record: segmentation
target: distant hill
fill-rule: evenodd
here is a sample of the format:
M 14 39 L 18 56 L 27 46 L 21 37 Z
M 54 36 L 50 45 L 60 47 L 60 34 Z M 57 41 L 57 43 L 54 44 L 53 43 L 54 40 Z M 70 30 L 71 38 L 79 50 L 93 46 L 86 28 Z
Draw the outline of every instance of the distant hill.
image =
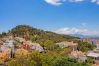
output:
M 97 35 L 88 35 L 76 34 L 70 34 L 70 36 L 73 36 L 83 38 L 99 38 L 99 36 Z
M 85 36 L 81 34 L 70 34 L 70 36 L 80 37 L 81 38 L 85 38 Z

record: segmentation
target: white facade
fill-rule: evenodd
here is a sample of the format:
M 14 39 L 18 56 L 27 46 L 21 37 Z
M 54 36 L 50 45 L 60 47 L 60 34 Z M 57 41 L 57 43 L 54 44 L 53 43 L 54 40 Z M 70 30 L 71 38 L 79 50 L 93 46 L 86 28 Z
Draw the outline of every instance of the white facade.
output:
M 87 52 L 87 56 L 90 57 L 95 58 L 95 59 L 99 58 L 99 44 L 97 44 L 96 50 L 95 48 L 93 51 L 91 51 Z

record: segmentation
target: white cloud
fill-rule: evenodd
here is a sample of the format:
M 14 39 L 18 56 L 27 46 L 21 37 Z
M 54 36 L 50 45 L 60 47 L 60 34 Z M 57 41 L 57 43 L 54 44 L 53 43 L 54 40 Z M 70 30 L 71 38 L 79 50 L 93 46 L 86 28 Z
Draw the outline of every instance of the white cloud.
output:
M 62 4 L 61 0 L 45 0 L 45 2 L 50 4 L 53 5 L 61 5 Z
M 82 29 L 72 28 L 61 28 L 57 30 L 54 32 L 61 34 L 73 34 L 78 33 L 82 33 L 88 31 L 86 29 Z
M 99 5 L 99 0 L 91 0 L 92 3 L 95 3 Z
M 91 0 L 91 2 L 96 2 L 98 0 Z
M 55 6 L 60 5 L 67 1 L 70 2 L 81 2 L 85 0 L 45 0 L 45 2 L 50 4 L 53 5 L 57 5 Z
M 57 6 L 63 4 L 65 2 L 72 2 L 76 3 L 85 1 L 87 0 L 44 0 L 45 2 L 51 4 L 52 5 L 56 5 Z M 89 2 L 98 4 L 99 6 L 99 0 L 89 0 Z
M 86 29 L 74 28 L 59 28 L 61 29 L 57 29 L 57 30 L 53 32 L 60 34 L 76 34 L 89 35 L 99 35 L 99 31 L 93 31 Z
M 61 5 L 66 2 L 78 3 L 81 2 L 85 1 L 86 2 L 88 0 L 44 0 L 46 3 L 57 6 Z M 99 0 L 89 0 L 89 3 L 94 3 L 99 5 Z

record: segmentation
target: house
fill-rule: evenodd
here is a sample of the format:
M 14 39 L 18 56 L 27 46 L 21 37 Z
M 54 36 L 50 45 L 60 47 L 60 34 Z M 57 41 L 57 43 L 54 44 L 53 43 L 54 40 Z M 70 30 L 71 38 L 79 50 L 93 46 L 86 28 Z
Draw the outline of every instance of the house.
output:
M 99 60 L 99 44 L 97 44 L 97 48 L 91 51 L 89 51 L 87 52 L 87 56 L 93 58 L 95 60 Z
M 99 38 L 85 38 L 81 39 L 83 42 L 87 42 L 93 45 L 95 45 L 99 44 Z
M 56 43 L 56 45 L 57 45 L 61 48 L 70 47 L 75 47 L 79 44 L 73 42 L 72 40 L 72 42 L 64 41 L 65 42 Z M 74 49 L 75 48 L 73 48 L 73 49 Z
M 19 42 L 24 42 L 26 40 L 24 38 L 16 37 L 15 36 L 15 40 Z
M 31 50 L 30 45 L 26 44 L 22 44 L 24 45 L 21 45 L 21 48 L 28 50 L 30 50 L 30 48 Z
M 41 44 L 30 42 L 32 41 L 24 41 L 22 45 L 21 43 L 21 48 L 28 50 L 32 50 L 30 51 L 35 50 L 41 52 L 45 51 L 44 50 L 42 46 L 39 45 Z
M 80 51 L 72 51 L 70 55 L 71 57 L 79 59 L 77 60 L 79 61 L 85 61 L 87 58 L 84 52 Z
M 14 53 L 15 52 L 14 48 L 15 50 L 14 45 L 14 41 L 12 37 L 10 36 L 8 37 L 6 37 L 4 42 L 3 43 L 0 47 L 0 49 L 1 53 L 7 51 L 7 52 L 9 56 L 10 57 L 11 57 L 11 53 Z
M 39 45 L 41 44 L 36 43 L 32 43 L 31 49 L 38 50 L 36 51 L 43 52 L 44 50 L 42 46 Z

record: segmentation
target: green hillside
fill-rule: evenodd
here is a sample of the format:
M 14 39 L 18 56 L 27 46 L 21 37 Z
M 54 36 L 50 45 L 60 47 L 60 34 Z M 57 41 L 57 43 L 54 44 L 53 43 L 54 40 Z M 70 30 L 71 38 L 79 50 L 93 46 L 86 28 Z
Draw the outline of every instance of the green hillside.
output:
M 76 37 L 75 37 L 67 35 L 62 35 L 54 33 L 49 31 L 45 31 L 40 29 L 34 28 L 28 25 L 19 25 L 9 31 L 9 33 L 10 33 L 14 36 L 23 37 L 30 40 L 38 42 L 38 41 L 51 40 L 54 42 L 58 42 L 67 40 L 72 39 L 78 38 Z

